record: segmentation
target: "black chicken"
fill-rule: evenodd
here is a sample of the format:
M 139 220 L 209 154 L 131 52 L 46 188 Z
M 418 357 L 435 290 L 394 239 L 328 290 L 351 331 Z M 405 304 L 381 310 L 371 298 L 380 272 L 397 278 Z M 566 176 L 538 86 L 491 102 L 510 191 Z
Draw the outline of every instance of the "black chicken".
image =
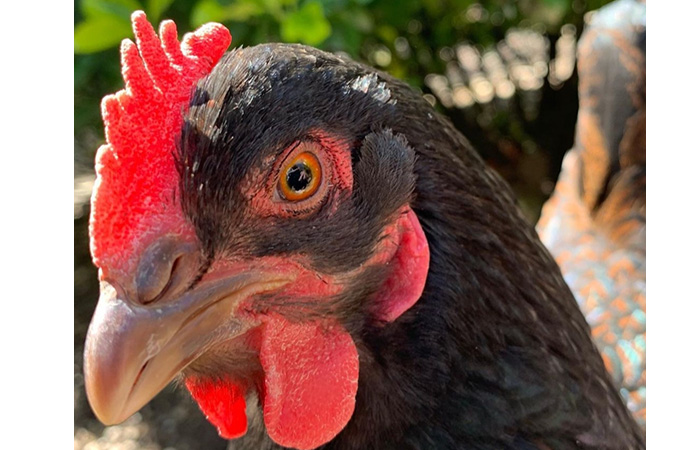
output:
M 101 297 L 88 334 L 85 358 L 86 386 L 93 409 L 105 424 L 125 420 L 176 376 L 184 382 L 211 422 L 238 448 L 394 448 L 483 449 L 644 448 L 643 436 L 617 393 L 590 336 L 590 330 L 558 268 L 518 208 L 509 186 L 484 163 L 461 134 L 405 84 L 367 66 L 305 46 L 272 44 L 234 50 L 217 61 L 227 45 L 225 30 L 214 26 L 187 37 L 180 50 L 173 22 L 162 24 L 161 45 L 141 12 L 132 17 L 139 50 L 130 42 L 122 47 L 126 90 L 105 99 L 103 106 L 108 144 L 100 149 L 91 221 L 91 253 L 100 269 Z

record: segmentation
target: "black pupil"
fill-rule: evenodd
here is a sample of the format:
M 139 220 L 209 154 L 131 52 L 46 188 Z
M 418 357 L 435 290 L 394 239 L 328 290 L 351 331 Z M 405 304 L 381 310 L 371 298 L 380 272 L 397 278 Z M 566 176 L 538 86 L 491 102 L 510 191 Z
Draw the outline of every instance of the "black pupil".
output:
M 303 162 L 298 162 L 289 169 L 286 175 L 287 186 L 294 192 L 300 192 L 306 189 L 310 184 L 312 180 L 312 170 Z

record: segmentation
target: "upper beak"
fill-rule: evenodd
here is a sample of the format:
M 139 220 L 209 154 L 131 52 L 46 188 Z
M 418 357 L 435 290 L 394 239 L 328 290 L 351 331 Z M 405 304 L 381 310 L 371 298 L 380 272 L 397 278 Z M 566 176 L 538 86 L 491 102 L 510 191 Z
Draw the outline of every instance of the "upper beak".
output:
M 287 282 L 275 275 L 258 271 L 238 271 L 227 276 L 199 284 L 196 288 L 183 292 L 176 298 L 152 304 L 141 304 L 131 299 L 107 282 L 102 282 L 99 301 L 87 334 L 84 369 L 87 395 L 95 415 L 106 425 L 120 423 L 141 408 L 166 386 L 179 372 L 214 345 L 245 333 L 255 324 L 234 317 L 240 301 L 256 294 L 278 288 Z

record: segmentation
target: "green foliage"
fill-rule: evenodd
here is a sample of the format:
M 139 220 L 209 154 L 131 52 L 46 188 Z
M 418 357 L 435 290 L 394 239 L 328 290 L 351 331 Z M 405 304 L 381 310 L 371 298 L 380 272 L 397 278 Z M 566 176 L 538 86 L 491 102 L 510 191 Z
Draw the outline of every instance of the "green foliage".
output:
M 156 22 L 170 6 L 174 0 L 146 0 L 144 7 L 138 0 L 81 0 L 80 5 L 84 20 L 76 25 L 74 35 L 74 48 L 76 54 L 85 54 L 99 52 L 117 46 L 125 38 L 131 35 L 130 15 L 137 10 L 144 10 L 151 21 Z
M 194 5 L 191 16 L 191 24 L 195 27 L 211 21 L 237 24 L 235 40 L 255 39 L 255 30 L 263 30 L 268 33 L 268 37 L 279 38 L 286 42 L 297 42 L 315 46 L 322 44 L 332 33 L 332 25 L 325 15 L 324 4 L 336 3 L 329 1 L 321 2 L 317 0 L 312 0 L 301 2 L 297 0 L 241 0 L 229 3 L 218 0 L 201 0 Z
M 142 8 L 141 4 L 136 0 L 83 0 L 81 3 L 83 13 L 88 18 L 95 18 L 110 17 L 116 19 L 120 19 L 128 21 L 131 13 L 134 11 Z
M 573 23 L 580 31 L 585 8 L 597 9 L 608 0 L 478 0 L 170 0 L 78 0 L 74 38 L 76 71 L 81 58 L 99 59 L 99 64 L 81 64 L 96 70 L 90 75 L 104 79 L 119 78 L 106 75 L 101 67 L 111 67 L 106 61 L 106 50 L 116 48 L 123 38 L 132 38 L 129 17 L 134 10 L 143 9 L 151 22 L 156 23 L 164 19 L 173 19 L 177 24 L 181 35 L 207 22 L 222 22 L 231 29 L 234 46 L 279 41 L 304 43 L 330 51 L 342 51 L 357 59 L 382 68 L 422 89 L 423 79 L 427 73 L 443 73 L 446 62 L 437 57 L 441 49 L 466 40 L 485 48 L 500 41 L 511 27 L 535 27 L 550 34 L 557 33 L 562 23 Z M 76 86 L 78 98 L 83 93 L 80 86 Z
M 162 15 L 169 7 L 172 4 L 173 0 L 147 0 L 146 5 L 146 10 L 151 21 L 158 21 Z
M 264 42 L 299 42 L 335 52 L 339 51 L 386 71 L 426 93 L 430 90 L 423 83 L 427 74 L 445 74 L 448 59 L 442 55 L 453 54 L 453 48 L 460 42 L 474 43 L 479 51 L 496 45 L 512 27 L 531 28 L 548 35 L 552 48 L 563 24 L 571 23 L 581 33 L 584 12 L 602 7 L 608 0 L 272 0 L 77 0 L 74 32 L 75 62 L 75 114 L 76 158 L 92 161 L 96 142 L 104 138 L 99 113 L 99 102 L 104 95 L 122 88 L 117 47 L 123 38 L 132 38 L 129 17 L 134 10 L 144 10 L 155 27 L 163 19 L 173 19 L 177 24 L 180 36 L 207 22 L 224 23 L 232 33 L 234 46 L 249 46 Z M 502 136 L 517 143 L 530 140 L 514 109 L 507 111 L 480 111 L 472 116 L 488 122 L 486 135 Z
M 330 36 L 331 32 L 331 26 L 325 17 L 322 5 L 318 1 L 314 0 L 305 3 L 302 7 L 288 14 L 281 23 L 280 34 L 283 40 L 287 42 L 299 42 L 315 46 L 320 44 Z
M 76 53 L 91 53 L 103 50 L 117 45 L 130 31 L 130 22 L 129 17 L 131 12 L 143 8 L 137 0 L 82 0 L 81 5 L 81 10 L 86 19 L 76 26 L 74 36 L 74 47 Z
M 261 3 L 254 0 L 241 0 L 224 6 L 215 0 L 200 0 L 193 8 L 191 19 L 191 23 L 194 28 L 208 22 L 226 22 L 231 21 L 240 22 L 244 22 L 253 17 L 263 15 L 266 11 Z
M 130 22 L 106 16 L 99 17 L 93 17 L 83 22 L 76 27 L 74 35 L 74 45 L 75 53 L 91 53 L 100 51 L 117 45 L 130 31 Z
M 501 0 L 405 0 L 401 1 L 383 0 L 176 0 L 79 0 L 82 19 L 75 27 L 75 52 L 80 54 L 96 52 L 117 46 L 122 38 L 130 37 L 129 16 L 134 10 L 143 9 L 153 23 L 165 18 L 173 18 L 182 30 L 188 25 L 193 28 L 210 21 L 222 22 L 231 28 L 236 43 L 247 45 L 271 41 L 299 42 L 335 51 L 342 50 L 356 57 L 366 57 L 373 45 L 379 42 L 393 50 L 393 39 L 411 34 L 414 40 L 427 45 L 429 51 L 452 44 L 454 40 L 468 37 L 477 42 L 485 42 L 525 20 L 530 24 L 539 23 L 550 29 L 557 28 L 574 13 L 569 0 L 522 0 L 518 2 Z

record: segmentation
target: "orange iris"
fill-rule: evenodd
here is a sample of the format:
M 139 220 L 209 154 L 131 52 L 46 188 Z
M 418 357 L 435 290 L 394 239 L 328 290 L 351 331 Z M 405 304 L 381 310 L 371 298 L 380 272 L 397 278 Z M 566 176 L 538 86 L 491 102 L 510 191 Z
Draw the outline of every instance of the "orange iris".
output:
M 286 200 L 295 202 L 307 199 L 315 193 L 321 184 L 322 173 L 321 166 L 316 156 L 310 152 L 303 152 L 290 160 L 281 168 L 279 176 L 279 188 L 282 195 Z

